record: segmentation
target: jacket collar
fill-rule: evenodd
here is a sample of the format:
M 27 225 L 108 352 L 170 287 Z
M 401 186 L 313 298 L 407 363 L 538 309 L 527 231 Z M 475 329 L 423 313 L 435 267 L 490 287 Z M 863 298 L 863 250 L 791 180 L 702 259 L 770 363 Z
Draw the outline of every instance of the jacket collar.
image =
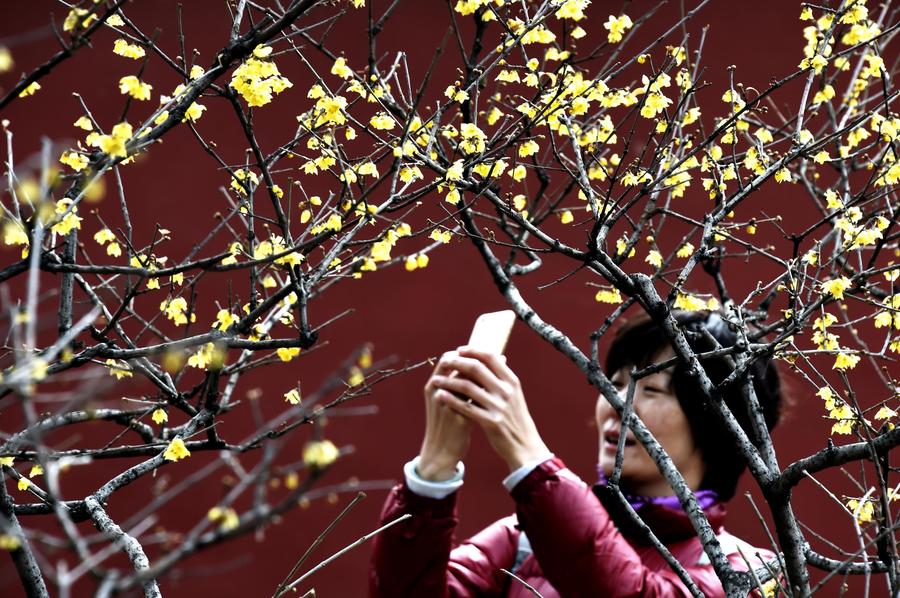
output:
M 687 514 L 681 509 L 653 503 L 647 503 L 636 510 L 642 520 L 665 545 L 692 537 L 697 535 Z M 625 507 L 621 503 L 614 490 L 603 484 L 593 485 L 593 491 L 609 514 L 621 533 L 633 543 L 646 545 L 651 543 L 645 531 L 635 523 Z M 724 502 L 718 501 L 709 506 L 704 512 L 714 531 L 718 534 L 723 526 L 727 510 Z

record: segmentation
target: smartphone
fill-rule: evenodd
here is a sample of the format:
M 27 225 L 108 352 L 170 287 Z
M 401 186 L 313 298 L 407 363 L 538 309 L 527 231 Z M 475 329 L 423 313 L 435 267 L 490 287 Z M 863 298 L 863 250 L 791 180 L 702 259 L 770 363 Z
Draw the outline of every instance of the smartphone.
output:
M 511 309 L 495 312 L 485 313 L 479 316 L 474 325 L 468 342 L 468 346 L 482 351 L 503 354 L 515 321 L 515 314 Z M 469 403 L 473 403 L 472 398 L 453 392 L 456 397 Z M 458 370 L 451 371 L 448 377 L 454 377 L 458 375 Z
M 469 346 L 482 351 L 503 354 L 513 327 L 516 317 L 512 309 L 495 312 L 485 313 L 479 316 L 474 325 L 468 342 Z

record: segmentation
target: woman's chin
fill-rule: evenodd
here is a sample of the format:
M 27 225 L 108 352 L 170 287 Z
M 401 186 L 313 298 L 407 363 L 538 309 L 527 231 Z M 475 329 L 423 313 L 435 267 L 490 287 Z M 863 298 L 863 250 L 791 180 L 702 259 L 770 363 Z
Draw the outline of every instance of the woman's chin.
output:
M 599 468 L 602 472 L 605 477 L 609 478 L 612 474 L 614 470 L 615 466 L 615 462 L 614 455 L 612 459 L 602 451 L 601 451 L 598 462 Z

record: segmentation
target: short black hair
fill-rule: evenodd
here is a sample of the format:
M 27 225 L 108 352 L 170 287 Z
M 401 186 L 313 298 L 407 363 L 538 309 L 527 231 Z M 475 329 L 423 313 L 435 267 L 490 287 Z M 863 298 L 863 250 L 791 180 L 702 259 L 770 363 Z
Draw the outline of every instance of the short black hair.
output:
M 733 497 L 740 476 L 746 467 L 746 460 L 735 446 L 730 434 L 724 427 L 708 404 L 701 386 L 688 372 L 688 367 L 679 360 L 673 369 L 670 386 L 688 419 L 694 440 L 701 452 L 707 469 L 700 487 L 716 491 L 723 501 Z M 619 369 L 633 367 L 640 369 L 652 364 L 657 356 L 671 344 L 664 330 L 644 312 L 630 319 L 617 330 L 606 357 L 605 372 L 610 377 Z M 738 341 L 738 334 L 718 311 L 693 311 L 673 310 L 672 315 L 686 333 L 688 343 L 696 353 L 713 350 L 714 344 L 702 332 L 703 328 L 724 348 L 733 346 Z M 768 429 L 771 431 L 778 422 L 783 401 L 781 380 L 775 363 L 769 356 L 757 359 L 748 370 Z M 749 410 L 743 399 L 740 381 L 720 390 L 726 404 L 752 442 L 755 438 L 750 421 Z M 700 361 L 713 384 L 717 385 L 734 371 L 726 358 L 719 357 Z

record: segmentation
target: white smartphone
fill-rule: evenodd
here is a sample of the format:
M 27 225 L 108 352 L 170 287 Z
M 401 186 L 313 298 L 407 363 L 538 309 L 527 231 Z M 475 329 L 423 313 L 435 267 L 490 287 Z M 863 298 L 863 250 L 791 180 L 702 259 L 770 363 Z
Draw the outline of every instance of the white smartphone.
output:
M 468 342 L 468 346 L 482 351 L 503 354 L 515 321 L 515 313 L 511 310 L 500 311 L 481 314 L 476 320 Z M 469 403 L 473 403 L 472 398 L 453 392 L 456 397 Z M 458 371 L 454 370 L 448 375 L 452 378 L 458 375 Z
M 495 312 L 485 313 L 478 317 L 473 327 L 469 340 L 468 345 L 479 350 L 500 354 L 503 354 L 512 330 L 516 317 L 512 309 Z

